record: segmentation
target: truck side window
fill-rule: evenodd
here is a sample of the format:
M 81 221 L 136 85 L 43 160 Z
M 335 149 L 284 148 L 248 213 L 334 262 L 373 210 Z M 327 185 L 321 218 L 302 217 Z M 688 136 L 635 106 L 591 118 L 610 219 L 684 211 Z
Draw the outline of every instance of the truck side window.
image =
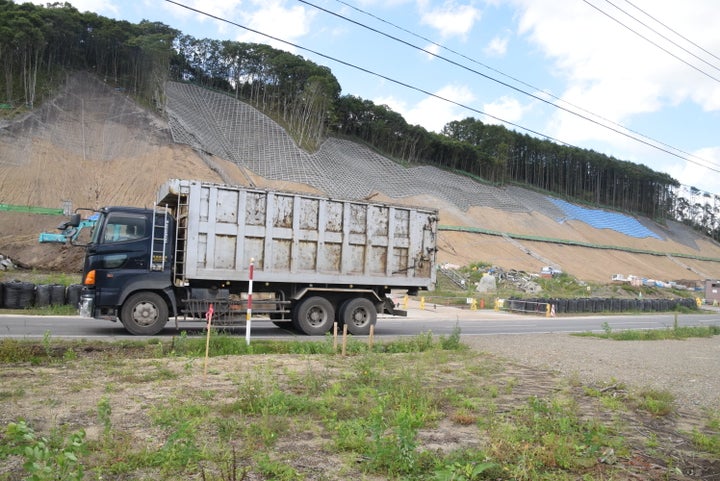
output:
M 103 243 L 109 243 L 122 242 L 139 239 L 146 236 L 145 229 L 145 218 L 141 216 L 130 216 L 126 214 L 118 215 L 114 215 L 110 214 L 104 230 Z

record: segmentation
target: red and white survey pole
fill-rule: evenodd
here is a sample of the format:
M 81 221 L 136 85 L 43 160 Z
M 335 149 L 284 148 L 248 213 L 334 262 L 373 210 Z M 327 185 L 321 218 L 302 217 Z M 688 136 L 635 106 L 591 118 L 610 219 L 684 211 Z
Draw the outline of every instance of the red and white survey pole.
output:
M 249 280 L 247 298 L 246 326 L 246 344 L 250 346 L 251 330 L 252 303 L 253 284 L 254 268 L 254 258 L 251 258 L 249 269 Z

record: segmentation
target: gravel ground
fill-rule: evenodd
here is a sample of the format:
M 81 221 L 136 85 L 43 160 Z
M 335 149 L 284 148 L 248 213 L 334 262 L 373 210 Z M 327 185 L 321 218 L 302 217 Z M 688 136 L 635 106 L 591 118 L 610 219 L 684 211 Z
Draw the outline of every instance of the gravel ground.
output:
M 667 390 L 674 394 L 678 407 L 689 409 L 720 409 L 720 337 L 661 341 L 616 341 L 598 338 L 581 337 L 563 334 L 463 336 L 461 341 L 480 351 L 495 354 L 526 366 L 533 366 L 571 376 L 576 376 L 584 383 L 590 385 L 605 385 L 609 383 L 623 383 L 629 390 L 642 389 Z

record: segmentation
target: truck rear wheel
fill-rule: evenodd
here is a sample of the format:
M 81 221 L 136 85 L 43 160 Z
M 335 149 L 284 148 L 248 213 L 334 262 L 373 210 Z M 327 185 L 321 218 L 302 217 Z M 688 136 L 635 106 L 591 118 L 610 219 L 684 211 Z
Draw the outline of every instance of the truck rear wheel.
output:
M 325 298 L 318 296 L 313 296 L 302 301 L 293 312 L 293 325 L 300 331 L 308 335 L 322 335 L 329 331 L 333 324 L 335 316 L 333 305 Z
M 168 309 L 167 305 L 160 295 L 150 292 L 139 292 L 130 296 L 123 305 L 121 311 L 120 319 L 125 328 L 132 334 L 137 335 L 154 335 L 160 332 L 164 327 L 168 320 Z
M 373 303 L 367 299 L 363 298 L 355 298 L 345 301 L 341 306 L 339 312 L 339 319 L 347 326 L 348 332 L 354 335 L 368 335 L 370 331 L 370 327 L 376 324 L 377 318 L 377 312 Z

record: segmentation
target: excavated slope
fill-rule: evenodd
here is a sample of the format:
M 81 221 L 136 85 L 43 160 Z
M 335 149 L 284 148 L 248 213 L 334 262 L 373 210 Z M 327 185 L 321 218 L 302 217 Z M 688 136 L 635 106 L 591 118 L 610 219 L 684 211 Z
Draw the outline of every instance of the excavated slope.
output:
M 314 154 L 301 150 L 279 125 L 255 109 L 222 94 L 179 83 L 168 83 L 164 119 L 136 105 L 126 94 L 84 73 L 70 75 L 61 93 L 28 116 L 0 125 L 0 203 L 61 208 L 63 201 L 71 201 L 74 207 L 98 207 L 105 204 L 152 206 L 156 187 L 169 178 L 186 178 L 326 194 L 333 197 L 374 200 L 439 208 L 442 225 L 474 227 L 499 232 L 653 251 L 659 255 L 651 255 L 516 239 L 495 235 L 442 231 L 439 236 L 439 262 L 462 265 L 483 260 L 503 268 L 537 272 L 543 265 L 553 265 L 581 279 L 606 282 L 614 272 L 664 280 L 701 280 L 720 277 L 720 246 L 676 222 L 663 226 L 646 219 L 596 211 L 603 220 L 610 215 L 612 223 L 591 225 L 548 196 L 515 187 L 493 187 L 430 166 L 401 166 L 361 145 L 343 140 L 329 139 Z M 39 232 L 53 229 L 63 218 L 59 217 L 0 212 L 0 253 L 37 269 L 78 270 L 82 253 L 71 247 L 36 243 Z M 701 256 L 706 260 L 694 260 L 683 256 Z

